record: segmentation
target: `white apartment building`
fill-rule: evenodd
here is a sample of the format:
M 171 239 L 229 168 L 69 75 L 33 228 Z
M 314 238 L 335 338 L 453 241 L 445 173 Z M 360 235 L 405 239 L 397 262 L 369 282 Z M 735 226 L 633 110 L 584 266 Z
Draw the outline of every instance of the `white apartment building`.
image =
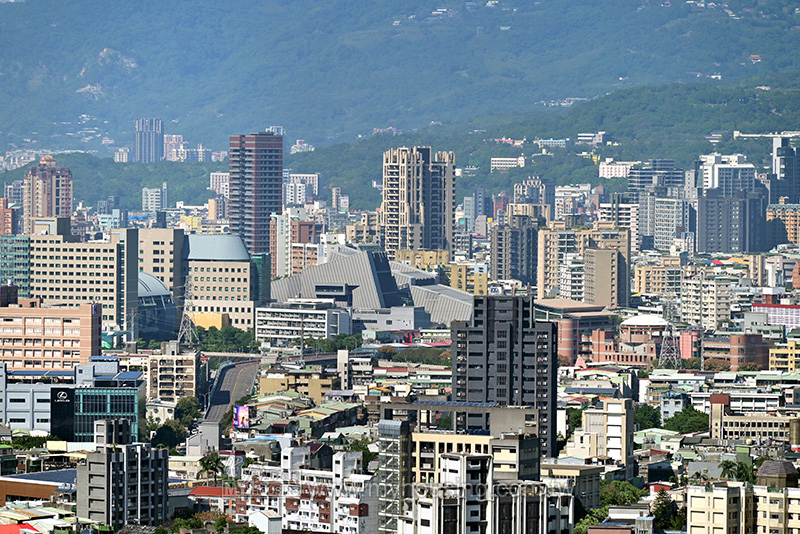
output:
M 634 165 L 642 163 L 638 161 L 634 162 L 616 162 L 609 158 L 599 164 L 598 176 L 601 178 L 605 178 L 609 179 L 614 178 L 627 178 L 630 172 L 630 170 Z
M 627 478 L 633 478 L 634 450 L 633 434 L 634 428 L 632 399 L 605 399 L 601 408 L 586 409 L 583 414 L 583 424 L 581 428 L 575 431 L 570 441 L 568 441 L 564 452 L 564 456 L 575 456 L 583 458 L 590 458 L 600 456 L 607 456 L 614 460 L 618 466 L 626 466 Z
M 153 212 L 165 209 L 168 207 L 168 189 L 167 182 L 164 182 L 160 188 L 142 188 L 142 212 Z
M 490 172 L 496 170 L 501 171 L 506 171 L 512 168 L 525 167 L 526 162 L 524 157 L 522 155 L 516 158 L 507 158 L 503 157 L 491 158 L 490 163 Z
M 726 278 L 715 276 L 713 269 L 699 266 L 689 266 L 683 268 L 681 286 L 681 302 L 680 320 L 691 325 L 700 325 L 706 329 L 716 330 L 721 322 L 731 320 L 731 281 Z
M 616 226 L 630 229 L 630 242 L 633 247 L 638 249 L 639 243 L 639 205 L 627 203 L 603 203 L 599 204 L 598 221 L 608 221 L 613 222 Z
M 657 250 L 670 250 L 681 229 L 688 230 L 689 226 L 689 203 L 681 199 L 669 198 L 656 198 L 654 208 L 654 218 L 653 222 L 654 238 L 654 248 Z
M 296 183 L 287 183 L 283 184 L 283 202 L 284 206 L 291 205 L 303 205 L 306 203 L 307 193 L 307 184 L 300 182 Z
M 230 184 L 230 172 L 212 172 L 210 175 L 210 184 L 209 189 L 215 192 L 218 196 L 222 196 L 227 199 L 229 198 Z
M 301 183 L 306 185 L 307 191 L 310 195 L 317 197 L 322 187 L 322 173 L 308 173 L 304 174 L 298 173 L 290 173 L 288 176 L 288 183 L 295 184 Z
M 725 485 L 703 486 L 687 486 L 687 534 L 711 534 L 739 532 L 737 533 L 756 532 L 753 528 L 753 515 L 747 511 L 752 509 L 753 499 L 752 490 L 748 491 L 744 484 L 730 482 Z
M 543 482 L 513 480 L 495 481 L 493 475 L 493 460 L 491 454 L 449 453 L 441 456 L 440 482 L 436 484 L 416 484 L 412 487 L 411 496 L 405 499 L 403 508 L 404 512 L 399 518 L 398 534 L 437 534 L 446 532 L 453 534 L 524 534 L 530 532 L 546 532 L 569 534 L 573 533 L 573 497 L 570 493 L 551 492 Z
M 723 196 L 729 196 L 738 191 L 751 192 L 757 182 L 755 165 L 746 162 L 746 158 L 743 154 L 725 155 L 713 154 L 700 156 L 701 164 L 700 169 L 704 189 L 721 189 Z
M 267 346 L 287 346 L 300 339 L 328 339 L 340 334 L 351 334 L 352 324 L 350 312 L 346 309 L 336 308 L 333 299 L 288 299 L 287 302 L 273 304 L 268 307 L 256 308 L 256 340 Z
M 281 451 L 281 466 L 251 465 L 245 468 L 239 482 L 236 504 L 236 521 L 246 521 L 250 515 L 257 513 L 274 513 L 282 518 L 282 530 L 322 533 L 361 534 L 375 534 L 378 526 L 378 481 L 376 475 L 362 474 L 361 452 L 336 452 L 333 457 L 333 469 L 329 471 L 310 469 L 310 449 L 306 447 L 290 447 Z
M 573 253 L 567 253 L 559 268 L 559 297 L 583 302 L 585 294 L 585 264 L 581 255 Z
M 738 482 L 724 482 L 703 486 L 688 486 L 687 491 L 687 534 L 747 533 L 788 534 L 800 531 L 800 488 L 769 487 L 762 485 L 749 486 Z

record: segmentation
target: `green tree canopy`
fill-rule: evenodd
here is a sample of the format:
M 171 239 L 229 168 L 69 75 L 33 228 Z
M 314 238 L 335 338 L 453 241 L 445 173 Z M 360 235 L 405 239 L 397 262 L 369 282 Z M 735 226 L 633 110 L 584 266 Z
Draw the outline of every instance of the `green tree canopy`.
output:
M 661 418 L 660 411 L 656 408 L 649 404 L 640 404 L 634 411 L 634 422 L 639 429 L 657 428 L 661 428 Z
M 200 465 L 201 469 L 198 475 L 205 477 L 213 477 L 215 486 L 216 487 L 218 476 L 225 472 L 225 465 L 220 455 L 215 451 L 210 451 L 200 459 Z
M 600 495 L 601 505 L 616 506 L 624 506 L 636 503 L 647 494 L 646 490 L 636 488 L 634 485 L 626 481 L 615 480 L 611 482 L 602 482 Z
M 686 525 L 686 508 L 678 509 L 675 503 L 666 491 L 662 489 L 656 497 L 653 507 L 654 526 L 656 530 L 683 530 Z
M 199 400 L 195 397 L 191 396 L 189 397 L 183 397 L 177 402 L 175 418 L 185 427 L 189 427 L 201 416 Z
M 186 436 L 186 430 L 182 424 L 176 420 L 169 420 L 157 429 L 151 440 L 151 444 L 158 447 L 172 448 L 182 443 Z
M 697 411 L 692 406 L 688 406 L 679 412 L 665 422 L 664 427 L 666 429 L 684 434 L 688 433 L 708 431 L 709 427 L 709 416 L 703 412 Z

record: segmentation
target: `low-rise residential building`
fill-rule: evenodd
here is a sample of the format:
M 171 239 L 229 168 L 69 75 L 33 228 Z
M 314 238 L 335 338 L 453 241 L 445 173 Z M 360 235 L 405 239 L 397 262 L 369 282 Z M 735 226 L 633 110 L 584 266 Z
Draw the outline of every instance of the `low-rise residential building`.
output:
M 575 499 L 579 501 L 586 511 L 600 506 L 600 496 L 601 480 L 604 480 L 604 467 L 600 465 L 590 465 L 574 463 L 560 462 L 556 459 L 549 460 L 545 459 L 541 465 L 541 480 L 552 490 L 571 492 Z
M 282 519 L 281 525 L 284 530 L 327 533 L 344 532 L 355 534 L 376 533 L 378 525 L 378 484 L 376 475 L 363 474 L 361 453 L 341 452 L 334 454 L 332 470 L 309 469 L 310 453 L 308 447 L 291 447 L 283 449 L 279 466 L 270 466 L 255 464 L 246 467 L 238 484 L 238 494 L 236 498 L 235 517 L 238 521 L 244 521 L 252 514 L 262 512 L 278 514 Z
M 796 413 L 761 413 L 757 412 L 747 413 L 733 413 L 730 409 L 730 394 L 715 394 L 710 397 L 711 408 L 709 424 L 712 439 L 725 440 L 746 440 L 780 442 L 789 445 L 795 445 L 800 444 L 800 416 Z
M 150 355 L 148 361 L 148 386 L 147 395 L 148 399 L 159 399 L 166 402 L 177 402 L 184 397 L 198 397 L 206 392 L 207 368 L 199 353 L 178 353 L 179 348 L 176 342 L 162 343 L 162 353 Z
M 333 299 L 290 299 L 286 302 L 272 304 L 268 307 L 256 308 L 255 336 L 257 341 L 268 346 L 288 346 L 302 339 L 328 339 L 340 334 L 351 334 L 352 323 L 349 310 L 336 307 Z
M 769 371 L 781 371 L 794 373 L 797 369 L 798 356 L 800 356 L 800 343 L 796 340 L 791 340 L 786 343 L 769 349 Z
M 296 369 L 289 368 L 278 365 L 274 365 L 268 369 L 263 370 L 259 376 L 259 392 L 263 395 L 276 392 L 289 390 L 301 393 L 318 404 L 322 404 L 325 398 L 325 393 L 333 389 L 339 388 L 340 381 L 339 376 L 335 373 L 325 371 L 321 366 L 308 366 Z

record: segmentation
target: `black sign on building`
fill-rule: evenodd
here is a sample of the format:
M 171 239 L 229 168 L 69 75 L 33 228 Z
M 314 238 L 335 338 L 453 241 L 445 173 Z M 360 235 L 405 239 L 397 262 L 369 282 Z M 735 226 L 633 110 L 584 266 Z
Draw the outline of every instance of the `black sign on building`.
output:
M 70 388 L 61 388 L 53 387 L 51 391 L 51 435 L 56 436 L 61 440 L 70 441 L 74 441 L 74 416 L 75 412 L 74 401 L 74 389 Z

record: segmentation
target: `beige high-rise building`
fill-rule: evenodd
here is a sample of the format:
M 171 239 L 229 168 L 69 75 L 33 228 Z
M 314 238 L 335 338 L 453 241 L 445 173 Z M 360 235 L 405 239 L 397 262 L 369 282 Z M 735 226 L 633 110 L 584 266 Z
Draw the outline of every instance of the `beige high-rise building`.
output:
M 193 302 L 191 312 L 196 313 L 205 313 L 228 314 L 231 326 L 242 329 L 253 328 L 254 300 L 259 280 L 242 239 L 234 235 L 212 235 L 188 234 L 183 256 L 186 267 L 186 284 L 191 286 Z
M 628 265 L 620 251 L 615 249 L 604 249 L 588 248 L 584 254 L 584 302 L 589 304 L 602 305 L 609 308 L 614 308 L 627 305 L 629 296 L 625 282 L 629 276 L 629 270 Z
M 693 325 L 700 325 L 705 329 L 716 330 L 721 322 L 730 320 L 732 299 L 731 286 L 731 280 L 725 277 L 715 275 L 713 268 L 698 266 L 688 266 L 683 268 L 680 297 L 681 301 L 681 310 L 680 317 L 681 321 Z
M 537 299 L 555 296 L 559 286 L 560 266 L 565 263 L 568 254 L 577 254 L 586 258 L 586 254 L 589 249 L 616 250 L 619 254 L 615 259 L 616 264 L 614 271 L 618 273 L 618 279 L 616 283 L 617 304 L 625 307 L 628 303 L 630 280 L 630 229 L 616 227 L 613 222 L 603 221 L 595 222 L 593 228 L 567 228 L 565 221 L 554 221 L 550 226 L 539 230 L 537 265 Z M 611 274 L 611 267 L 601 269 L 599 264 L 595 263 L 597 273 L 607 272 Z M 587 274 L 584 283 L 588 286 L 590 282 Z M 600 255 L 595 255 L 595 262 L 601 261 Z M 598 280 L 595 285 L 600 284 L 602 280 Z
M 139 229 L 139 271 L 151 274 L 163 282 L 172 293 L 176 304 L 179 308 L 183 305 L 184 285 L 184 273 L 185 267 L 183 259 L 185 240 L 184 230 L 175 228 L 161 229 Z
M 5 365 L 8 370 L 20 369 L 69 370 L 79 365 L 89 364 L 89 358 L 100 353 L 102 347 L 101 326 L 101 308 L 96 304 L 83 304 L 76 308 L 48 307 L 41 307 L 39 299 L 23 299 L 17 297 L 18 286 L 1 286 L 0 294 L 0 363 Z
M 672 295 L 676 297 L 680 294 L 681 280 L 682 272 L 681 261 L 679 257 L 662 257 L 659 265 L 636 265 L 634 269 L 634 291 L 640 294 L 663 295 Z
M 384 248 L 390 260 L 395 260 L 396 251 L 403 249 L 431 249 L 452 250 L 455 227 L 455 154 L 451 152 L 437 152 L 434 156 L 430 147 L 401 148 L 388 149 L 383 158 L 383 187 L 381 211 L 381 226 Z
M 23 185 L 23 232 L 28 234 L 33 232 L 33 222 L 36 218 L 49 217 L 70 217 L 72 210 L 72 175 L 69 169 L 65 167 L 56 167 L 55 159 L 50 155 L 41 157 L 39 164 L 31 167 L 25 175 Z
M 41 298 L 44 305 L 57 305 L 75 307 L 89 303 L 102 304 L 102 326 L 105 331 L 128 331 L 132 339 L 135 335 L 135 318 L 138 305 L 138 231 L 134 229 L 112 229 L 105 240 L 81 242 L 79 236 L 70 234 L 70 220 L 65 218 L 47 218 L 34 220 L 34 231 L 30 238 L 30 296 Z
M 729 482 L 710 486 L 688 486 L 687 491 L 687 534 L 743 534 L 755 531 L 753 514 L 754 498 L 752 489 L 747 488 L 744 483 Z
M 796 482 L 796 469 L 788 462 L 774 461 L 768 460 L 765 464 L 771 464 L 772 469 L 779 471 L 791 471 L 795 481 L 788 486 L 784 483 L 765 485 L 770 478 L 762 476 L 763 465 L 758 471 L 758 484 L 753 486 L 733 481 L 717 482 L 703 486 L 688 486 L 687 491 L 687 534 L 745 534 L 749 533 L 780 534 L 791 534 L 800 531 L 800 488 L 792 487 Z

